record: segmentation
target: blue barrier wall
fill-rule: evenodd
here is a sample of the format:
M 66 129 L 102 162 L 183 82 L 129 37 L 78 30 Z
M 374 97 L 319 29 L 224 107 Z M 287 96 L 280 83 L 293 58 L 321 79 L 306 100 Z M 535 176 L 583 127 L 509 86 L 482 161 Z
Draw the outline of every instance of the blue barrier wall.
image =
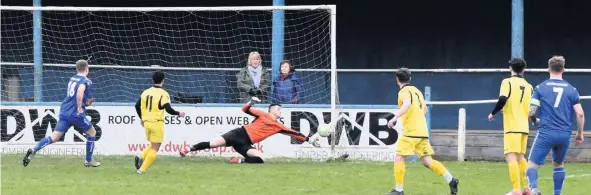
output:
M 384 1 L 370 0 L 361 2 L 353 0 L 288 0 L 286 5 L 337 4 L 337 59 L 339 68 L 367 69 L 380 68 L 396 68 L 403 65 L 412 68 L 505 68 L 511 53 L 511 1 L 477 1 L 461 0 L 439 1 Z M 93 64 L 120 64 L 136 66 L 145 66 L 156 64 L 171 66 L 244 68 L 246 56 L 251 50 L 259 50 L 263 55 L 264 66 L 271 67 L 271 38 L 262 35 L 272 33 L 271 12 L 266 16 L 247 16 L 262 22 L 268 28 L 260 28 L 260 32 L 248 32 L 251 36 L 240 38 L 245 42 L 238 45 L 222 46 L 211 50 L 232 51 L 231 56 L 224 52 L 200 53 L 182 52 L 194 48 L 215 45 L 225 45 L 214 39 L 201 39 L 188 43 L 176 40 L 167 50 L 158 50 L 160 45 L 144 46 L 157 42 L 135 37 L 139 30 L 128 25 L 113 25 L 129 34 L 109 36 L 108 31 L 102 31 L 105 35 L 85 38 L 79 42 L 101 45 L 102 38 L 112 42 L 133 42 L 112 47 L 70 47 L 79 43 L 69 34 L 51 30 L 43 31 L 43 37 L 55 44 L 44 48 L 44 63 L 72 63 L 79 58 L 93 55 Z M 590 68 L 591 26 L 586 19 L 590 17 L 591 4 L 585 1 L 563 0 L 524 1 L 525 12 L 524 55 L 530 68 L 544 68 L 550 55 L 557 54 L 565 55 L 568 68 Z M 496 98 L 500 81 L 507 73 L 466 74 L 448 73 L 414 73 L 413 83 L 422 89 L 426 85 L 432 86 L 432 100 L 467 100 Z M 173 95 L 180 93 L 204 96 L 204 102 L 232 103 L 236 94 L 234 72 L 200 72 L 168 71 L 169 76 L 166 85 Z M 391 73 L 338 73 L 340 104 L 395 104 L 397 87 Z M 94 70 L 89 77 L 95 82 L 94 93 L 100 102 L 129 102 L 150 84 L 148 71 Z M 33 33 L 24 28 L 33 25 L 32 14 L 23 14 L 12 26 L 7 20 L 16 18 L 14 14 L 2 12 L 2 29 L 0 57 L 3 62 L 33 62 Z M 314 56 L 323 49 L 314 46 L 298 47 L 302 40 L 324 46 L 328 41 L 305 36 L 311 31 L 304 30 L 306 21 L 292 20 L 290 12 L 285 13 L 286 26 L 293 26 L 285 29 L 285 58 L 293 61 L 296 68 L 327 68 L 326 58 Z M 113 0 L 91 1 L 55 0 L 43 2 L 45 6 L 221 6 L 270 5 L 270 0 L 175 1 L 137 0 L 121 1 Z M 467 108 L 469 129 L 501 129 L 500 120 L 491 123 L 485 120 L 493 105 L 455 106 L 433 106 L 432 128 L 455 128 L 457 124 L 457 110 L 461 107 Z M 326 104 L 329 100 L 329 78 L 323 73 L 300 73 L 308 90 L 301 101 L 305 103 Z M 66 81 L 73 73 L 44 66 L 44 101 L 60 101 Z M 15 68 L 21 78 L 21 97 L 33 97 L 33 68 Z M 578 87 L 581 95 L 591 95 L 591 89 L 584 87 L 589 76 L 568 73 L 566 79 Z M 70 27 L 66 30 L 92 35 L 92 22 Z M 529 73 L 526 78 L 533 84 L 541 82 L 547 75 Z M 43 25 L 53 24 L 57 28 L 56 21 L 64 21 L 62 16 L 44 13 L 43 17 L 49 18 L 53 16 L 60 20 L 43 21 Z M 30 6 L 31 1 L 5 0 L 2 5 L 19 5 Z M 212 32 L 208 37 L 218 37 L 227 33 L 218 29 L 206 29 Z M 182 32 L 182 27 L 201 29 L 208 26 L 174 26 Z M 122 52 L 118 49 L 144 47 L 133 52 Z M 206 13 L 198 13 L 191 17 L 196 18 L 213 16 Z M 184 37 L 189 35 L 180 33 L 166 37 Z M 162 59 L 146 55 L 166 55 Z M 583 101 L 584 109 L 591 110 L 589 106 Z M 8 68 L 2 66 L 3 76 Z M 152 26 L 156 29 L 166 28 L 162 26 Z M 323 29 L 313 25 L 310 29 Z
M 426 86 L 432 86 L 431 99 L 435 101 L 452 101 L 494 99 L 498 97 L 499 86 L 502 79 L 508 76 L 508 73 L 413 73 L 412 83 L 422 90 Z M 173 97 L 178 93 L 203 96 L 205 103 L 236 103 L 237 93 L 235 72 L 212 71 L 206 72 L 167 71 L 168 78 L 165 85 Z M 343 72 L 338 74 L 339 104 L 372 105 L 396 105 L 398 88 L 393 73 L 361 73 Z M 93 75 L 101 75 L 96 78 L 90 77 L 93 81 L 93 93 L 99 102 L 134 102 L 143 89 L 151 86 L 150 80 L 140 78 L 150 78 L 151 71 L 122 72 L 115 70 L 95 70 Z M 437 105 L 432 108 L 432 128 L 436 129 L 445 128 L 457 128 L 458 108 L 467 108 L 467 128 L 472 129 L 502 129 L 500 115 L 495 122 L 489 122 L 485 119 L 495 105 L 491 104 L 478 104 L 476 105 Z M 330 104 L 330 81 L 326 73 L 310 72 L 300 72 L 305 82 L 302 103 L 311 104 Z M 46 68 L 44 81 L 54 81 L 49 84 L 44 85 L 44 100 L 55 102 L 61 101 L 65 92 L 64 88 L 72 73 L 54 70 Z M 582 73 L 566 73 L 564 78 L 577 87 L 581 95 L 591 95 L 591 88 L 585 87 L 591 75 Z M 33 68 L 20 68 L 21 78 L 21 97 L 33 97 L 32 73 Z M 526 73 L 526 79 L 534 86 L 540 83 L 548 77 L 547 73 Z M 591 100 L 584 100 L 583 105 L 585 110 L 591 110 Z M 591 129 L 591 125 L 587 122 L 586 129 Z

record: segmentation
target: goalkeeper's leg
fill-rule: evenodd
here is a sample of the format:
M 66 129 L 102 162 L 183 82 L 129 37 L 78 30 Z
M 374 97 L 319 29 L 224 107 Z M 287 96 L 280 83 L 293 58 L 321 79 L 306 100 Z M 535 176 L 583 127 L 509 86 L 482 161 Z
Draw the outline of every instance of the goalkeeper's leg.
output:
M 256 149 L 250 145 L 246 145 L 240 144 L 241 145 L 236 145 L 232 147 L 240 154 L 245 157 L 244 159 L 238 158 L 231 158 L 228 163 L 238 164 L 242 163 L 255 164 L 260 164 L 264 163 L 263 157 L 263 153 Z
M 219 137 L 214 139 L 211 141 L 205 142 L 201 142 L 190 147 L 189 149 L 185 148 L 180 152 L 180 156 L 183 157 L 184 157 L 190 152 L 192 152 L 206 149 L 213 148 L 221 147 L 226 146 L 226 141 L 223 137 Z

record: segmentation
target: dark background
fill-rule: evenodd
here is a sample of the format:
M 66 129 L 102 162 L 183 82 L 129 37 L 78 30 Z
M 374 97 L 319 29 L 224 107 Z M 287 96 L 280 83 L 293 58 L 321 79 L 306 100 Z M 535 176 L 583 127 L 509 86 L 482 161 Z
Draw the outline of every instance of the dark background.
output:
M 339 69 L 390 69 L 405 66 L 413 68 L 506 68 L 511 52 L 511 1 L 476 0 L 424 1 L 354 1 L 350 0 L 324 1 L 286 0 L 287 5 L 337 4 L 337 61 Z M 525 0 L 525 56 L 529 68 L 545 68 L 548 58 L 556 54 L 565 55 L 568 68 L 591 68 L 591 11 L 591 2 L 582 0 Z M 432 100 L 464 100 L 493 99 L 497 97 L 500 81 L 509 73 L 414 73 L 413 82 L 421 89 L 428 85 L 433 87 Z M 392 73 L 338 73 L 340 104 L 369 104 L 374 105 L 395 104 L 397 89 Z M 180 1 L 176 0 L 162 1 L 137 0 L 119 1 L 110 0 L 94 1 L 53 0 L 44 2 L 43 6 L 116 6 L 120 7 L 157 6 L 226 6 L 271 5 L 272 0 L 226 1 Z M 460 107 L 468 108 L 468 129 L 501 129 L 500 121 L 490 123 L 485 120 L 493 104 L 479 105 L 437 106 L 433 107 L 433 128 L 455 128 L 457 123 L 457 112 Z M 182 75 L 188 73 L 176 72 L 177 80 L 187 77 L 198 77 L 197 81 L 187 86 L 171 83 L 172 92 L 183 92 L 197 89 L 195 93 L 207 92 L 204 102 L 222 101 L 228 103 L 234 98 L 225 95 L 237 93 L 231 84 L 219 84 L 226 87 L 219 88 L 215 81 L 225 79 L 232 83 L 233 74 L 208 73 L 204 72 L 197 75 Z M 311 92 L 303 103 L 329 103 L 327 75 L 308 75 L 301 73 Z M 108 101 L 131 101 L 125 97 L 134 97 L 143 87 L 133 88 L 103 89 L 96 85 Z M 564 77 L 578 88 L 581 95 L 591 95 L 591 88 L 584 86 L 590 78 L 589 74 L 568 74 Z M 534 86 L 548 77 L 543 73 L 529 73 L 525 76 Z M 31 5 L 31 1 L 3 0 L 2 5 Z M 107 80 L 115 75 L 104 71 L 105 76 L 95 80 Z M 45 86 L 47 95 L 56 94 L 55 89 Z M 148 82 L 129 79 L 124 82 L 150 84 Z M 28 54 L 22 61 L 32 62 L 32 55 Z M 48 69 L 55 76 L 64 71 Z M 265 61 L 270 62 L 269 54 L 263 54 Z M 586 109 L 591 110 L 587 101 L 583 101 Z M 295 63 L 305 69 L 312 66 Z M 247 55 L 246 50 L 235 56 Z M 67 80 L 69 74 L 59 75 Z M 3 54 L 2 58 L 5 62 L 7 56 Z M 243 66 L 240 60 L 237 66 Z M 56 97 L 54 101 L 59 101 L 60 97 Z M 60 81 L 54 82 L 63 85 Z
M 427 0 L 378 1 L 374 0 L 357 1 L 349 0 L 286 0 L 286 5 L 304 5 L 337 4 L 337 30 L 338 60 L 339 68 L 393 68 L 403 65 L 413 68 L 494 68 L 505 67 L 510 54 L 511 20 L 511 1 L 475 0 L 451 0 L 447 1 Z M 525 0 L 525 57 L 531 68 L 543 68 L 548 57 L 557 53 L 566 56 L 569 68 L 587 68 L 591 59 L 591 14 L 591 2 L 583 0 Z M 273 0 L 233 0 L 199 1 L 170 0 L 166 1 L 152 0 L 128 0 L 124 1 L 108 0 L 95 1 L 47 0 L 42 3 L 46 6 L 117 6 L 123 7 L 154 6 L 227 6 L 271 5 Z M 32 1 L 22 0 L 3 0 L 1 5 L 31 5 Z

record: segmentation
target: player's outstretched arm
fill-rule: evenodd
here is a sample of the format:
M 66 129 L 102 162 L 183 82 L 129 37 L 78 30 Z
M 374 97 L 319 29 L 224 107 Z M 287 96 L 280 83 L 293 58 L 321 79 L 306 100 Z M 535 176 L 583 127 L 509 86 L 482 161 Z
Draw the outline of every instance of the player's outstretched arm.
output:
M 135 106 L 136 113 L 137 113 L 140 119 L 142 119 L 141 110 L 141 96 L 136 103 Z
M 320 147 L 320 144 L 318 143 L 319 139 L 318 134 L 314 134 L 313 136 L 309 137 L 305 136 L 305 135 L 286 126 L 278 122 L 277 121 L 277 125 L 282 129 L 279 132 L 279 133 L 290 136 L 291 137 L 303 142 L 307 142 L 311 144 L 315 147 Z
M 495 115 L 500 111 L 502 110 L 506 103 L 508 98 L 506 97 L 508 96 L 500 96 L 495 106 L 491 112 L 489 116 L 489 120 L 492 120 Z
M 86 89 L 86 85 L 81 84 L 78 88 L 77 93 L 76 99 L 77 105 L 77 109 L 78 115 L 81 115 L 83 112 L 83 107 L 82 109 L 83 103 L 84 93 Z
M 163 106 L 159 108 L 161 109 L 165 109 L 166 112 L 171 115 L 177 115 L 182 117 L 184 116 L 184 112 L 181 112 L 176 110 L 171 107 L 170 103 L 165 103 L 167 104 L 161 105 Z
M 252 116 L 256 116 L 254 117 L 260 116 L 265 114 L 265 112 L 259 109 L 253 108 L 251 108 L 253 105 L 260 102 L 260 99 L 256 97 L 252 97 L 250 101 L 245 104 L 242 108 L 242 111 Z
M 539 121 L 539 119 L 537 117 L 537 113 L 539 106 L 539 105 L 534 104 L 532 99 L 532 104 L 530 106 L 529 114 L 529 119 L 534 125 L 538 125 Z
M 406 97 L 402 100 L 402 104 L 400 108 L 395 114 L 395 115 L 387 124 L 389 128 L 393 128 L 394 127 L 396 123 L 398 118 L 405 114 L 407 112 L 411 105 L 411 97 Z
M 576 138 L 575 140 L 577 145 L 582 143 L 584 140 L 583 130 L 584 128 L 585 118 L 583 109 L 580 103 L 578 102 L 573 106 L 576 114 L 577 126 L 577 133 Z

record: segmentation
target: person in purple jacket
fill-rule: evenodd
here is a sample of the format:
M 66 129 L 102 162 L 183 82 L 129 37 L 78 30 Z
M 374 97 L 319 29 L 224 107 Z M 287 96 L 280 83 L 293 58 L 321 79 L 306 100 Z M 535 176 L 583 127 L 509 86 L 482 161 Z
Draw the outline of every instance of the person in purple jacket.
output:
M 285 60 L 281 62 L 280 68 L 281 74 L 274 79 L 273 84 L 273 94 L 275 103 L 286 104 L 297 104 L 301 101 L 302 85 L 302 81 L 295 73 L 295 69 L 290 61 Z

